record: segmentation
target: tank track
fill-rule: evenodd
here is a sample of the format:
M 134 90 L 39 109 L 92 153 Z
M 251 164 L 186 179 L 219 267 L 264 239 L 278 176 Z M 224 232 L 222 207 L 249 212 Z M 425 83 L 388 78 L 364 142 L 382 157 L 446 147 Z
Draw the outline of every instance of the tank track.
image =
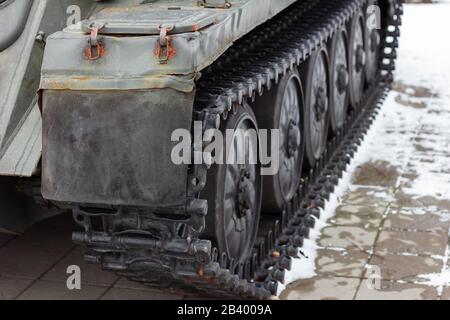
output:
M 74 218 L 85 230 L 73 234 L 74 241 L 87 246 L 86 259 L 131 280 L 155 287 L 170 287 L 184 290 L 204 292 L 210 297 L 223 298 L 247 298 L 268 299 L 277 294 L 279 284 L 284 282 L 286 271 L 291 269 L 292 259 L 300 256 L 303 243 L 321 212 L 371 124 L 392 82 L 403 6 L 401 0 L 392 0 L 382 33 L 382 51 L 378 81 L 366 90 L 360 106 L 350 114 L 340 133 L 329 142 L 325 152 L 315 168 L 304 177 L 296 195 L 285 207 L 278 217 L 262 215 L 256 243 L 252 254 L 245 263 L 238 264 L 211 246 L 210 241 L 199 239 L 200 229 L 204 227 L 205 201 L 196 198 L 205 184 L 208 167 L 196 165 L 190 168 L 190 176 L 196 183 L 188 186 L 188 192 L 192 199 L 184 216 L 160 215 L 144 212 L 139 209 L 89 213 L 80 208 L 74 209 Z M 305 3 L 300 2 L 240 40 L 211 66 L 207 68 L 198 83 L 194 119 L 203 121 L 203 129 L 218 128 L 220 122 L 248 99 L 254 99 L 256 94 L 261 95 L 289 71 L 306 61 L 313 51 L 325 45 L 339 28 L 350 21 L 357 11 L 366 4 L 366 0 L 316 0 Z

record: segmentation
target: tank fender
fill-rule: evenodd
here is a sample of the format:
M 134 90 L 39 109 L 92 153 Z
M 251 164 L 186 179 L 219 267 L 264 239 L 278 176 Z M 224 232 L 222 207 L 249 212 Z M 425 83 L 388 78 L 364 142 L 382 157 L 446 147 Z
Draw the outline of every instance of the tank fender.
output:
M 95 91 L 43 90 L 42 95 L 43 135 L 42 168 L 42 193 L 44 198 L 57 202 L 72 202 L 96 206 L 108 205 L 119 206 L 141 206 L 163 212 L 167 209 L 184 211 L 187 200 L 186 191 L 188 170 L 187 165 L 175 165 L 171 159 L 172 149 L 178 143 L 170 141 L 174 130 L 182 128 L 190 130 L 192 122 L 194 92 L 186 93 L 169 88 L 164 89 Z

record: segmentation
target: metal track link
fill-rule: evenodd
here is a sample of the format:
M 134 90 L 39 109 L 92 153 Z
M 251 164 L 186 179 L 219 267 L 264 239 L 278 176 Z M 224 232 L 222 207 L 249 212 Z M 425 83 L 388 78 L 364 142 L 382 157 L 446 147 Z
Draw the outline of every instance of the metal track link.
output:
M 187 208 L 186 216 L 177 220 L 146 213 L 102 212 L 85 212 L 81 207 L 74 211 L 75 220 L 84 228 L 84 232 L 74 232 L 74 240 L 87 246 L 87 259 L 132 280 L 154 287 L 167 287 L 205 292 L 209 297 L 267 299 L 277 294 L 279 284 L 284 282 L 286 270 L 290 270 L 293 258 L 300 258 L 303 241 L 309 234 L 321 212 L 371 124 L 392 82 L 402 11 L 402 0 L 388 0 L 384 3 L 389 7 L 382 35 L 383 45 L 378 82 L 366 90 L 360 106 L 348 118 L 340 133 L 330 141 L 322 157 L 308 175 L 304 177 L 296 195 L 285 207 L 278 217 L 262 215 L 258 237 L 252 254 L 245 263 L 237 264 L 215 248 L 211 248 L 210 242 L 199 239 L 192 233 L 187 233 L 180 226 L 188 227 L 197 226 L 204 222 L 200 214 L 204 201 L 197 199 L 208 170 L 207 166 L 191 166 L 190 179 L 196 183 L 188 187 L 188 192 L 192 197 L 192 205 Z M 247 100 L 263 94 L 274 85 L 290 70 L 299 67 L 313 52 L 326 44 L 340 27 L 349 22 L 356 13 L 366 4 L 366 0 L 316 0 L 294 5 L 272 20 L 261 26 L 239 41 L 212 65 L 203 72 L 202 78 L 198 81 L 195 108 L 195 119 L 203 121 L 204 130 L 218 128 L 218 124 Z M 166 229 L 169 234 L 177 233 L 178 237 L 167 239 L 162 234 L 155 239 L 147 237 Z M 114 233 L 116 221 L 137 227 Z

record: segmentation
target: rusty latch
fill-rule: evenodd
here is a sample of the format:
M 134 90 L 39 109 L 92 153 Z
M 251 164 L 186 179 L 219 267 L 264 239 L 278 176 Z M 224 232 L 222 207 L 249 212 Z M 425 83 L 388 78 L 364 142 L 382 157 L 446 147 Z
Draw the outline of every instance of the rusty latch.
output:
M 174 25 L 165 26 L 161 26 L 161 25 L 157 28 L 160 32 L 159 38 L 157 43 L 156 56 L 158 57 L 160 64 L 167 64 L 170 59 L 175 55 L 175 50 L 171 43 L 171 37 L 167 34 L 174 29 Z
M 88 39 L 88 43 L 85 49 L 85 57 L 89 60 L 96 60 L 103 56 L 105 52 L 105 47 L 102 38 L 98 36 L 98 32 L 102 29 L 104 25 L 92 24 L 90 27 L 91 32 L 89 37 Z

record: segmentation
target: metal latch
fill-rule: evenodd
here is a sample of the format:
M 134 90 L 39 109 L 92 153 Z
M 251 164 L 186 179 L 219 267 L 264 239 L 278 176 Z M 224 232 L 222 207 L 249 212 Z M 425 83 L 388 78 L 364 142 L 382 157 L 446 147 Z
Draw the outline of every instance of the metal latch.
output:
M 232 7 L 232 4 L 227 0 L 216 1 L 212 0 L 200 0 L 197 2 L 198 6 L 206 8 L 223 9 L 228 9 Z
M 88 28 L 92 31 L 91 32 L 88 39 L 88 43 L 85 49 L 85 57 L 89 60 L 96 60 L 103 56 L 105 52 L 105 47 L 102 38 L 98 36 L 98 32 L 104 27 L 104 24 L 93 24 Z
M 174 25 L 165 26 L 161 26 L 161 25 L 157 28 L 160 33 L 159 38 L 157 43 L 156 56 L 158 57 L 160 64 L 167 64 L 170 59 L 174 56 L 176 51 L 175 50 L 171 43 L 171 37 L 167 34 L 174 29 Z

